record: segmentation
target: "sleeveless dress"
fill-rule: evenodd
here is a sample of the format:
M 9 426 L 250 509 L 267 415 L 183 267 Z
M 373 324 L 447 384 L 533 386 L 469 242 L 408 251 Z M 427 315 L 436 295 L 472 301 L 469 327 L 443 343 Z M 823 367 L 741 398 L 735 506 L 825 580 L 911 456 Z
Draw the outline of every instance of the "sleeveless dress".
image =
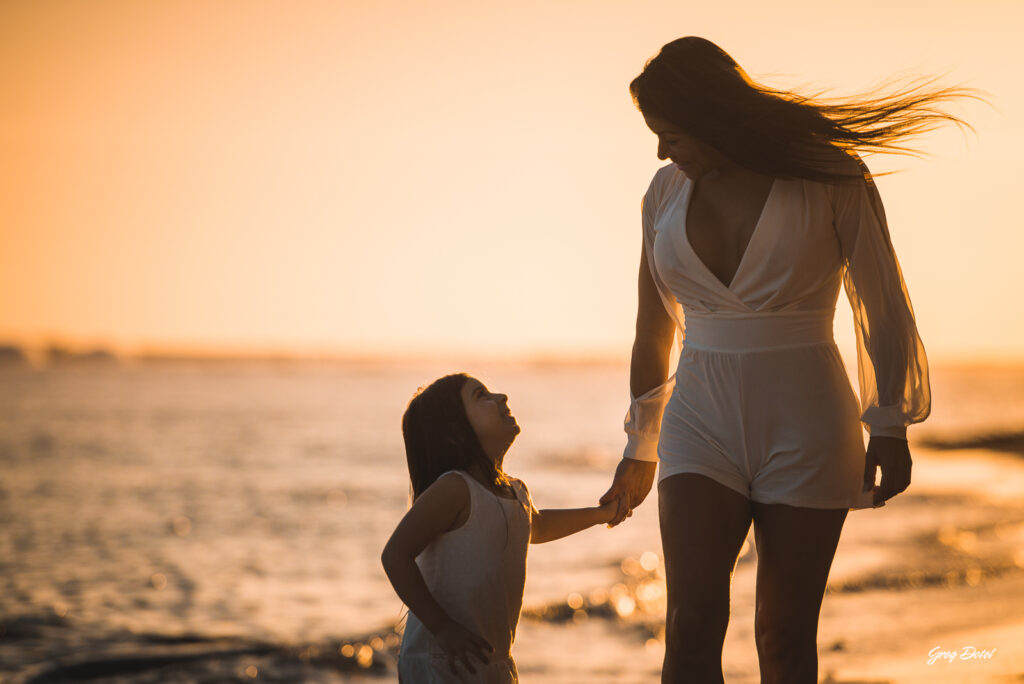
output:
M 430 592 L 452 619 L 489 642 L 496 649 L 486 666 L 470 655 L 476 674 L 470 674 L 459 661 L 455 664 L 457 674 L 452 673 L 448 660 L 431 633 L 410 610 L 408 615 L 398 660 L 399 681 L 405 684 L 453 684 L 458 683 L 501 684 L 518 682 L 518 675 L 511 651 L 522 603 L 533 505 L 524 482 L 510 478 L 516 499 L 500 498 L 464 471 L 451 471 L 463 477 L 469 489 L 470 511 L 465 524 L 436 538 L 416 559 Z
M 644 246 L 651 274 L 667 312 L 676 323 L 681 345 L 675 374 L 663 384 L 632 400 L 625 421 L 627 458 L 660 462 L 659 480 L 680 473 L 701 473 L 755 501 L 805 507 L 862 509 L 872 507 L 872 492 L 861 492 L 866 452 L 861 424 L 872 434 L 906 439 L 906 426 L 925 420 L 930 410 L 928 367 L 906 286 L 891 244 L 880 196 L 863 162 L 858 158 L 865 179 L 849 185 L 777 178 L 731 283 L 724 285 L 699 258 L 688 239 L 685 221 L 695 182 L 670 163 L 657 171 L 642 202 Z M 853 309 L 857 340 L 860 399 L 854 394 L 831 330 L 841 283 Z

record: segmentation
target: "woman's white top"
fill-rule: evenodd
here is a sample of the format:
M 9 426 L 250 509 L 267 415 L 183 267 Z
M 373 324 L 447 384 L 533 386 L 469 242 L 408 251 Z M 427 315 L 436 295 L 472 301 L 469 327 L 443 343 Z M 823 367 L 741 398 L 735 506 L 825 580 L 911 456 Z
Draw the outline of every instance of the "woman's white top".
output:
M 449 471 L 464 477 L 469 491 L 470 510 L 466 521 L 461 527 L 438 536 L 415 560 L 432 595 L 450 617 L 464 627 L 485 639 L 496 650 L 486 667 L 473 657 L 476 674 L 470 675 L 461 664 L 456 664 L 457 675 L 452 673 L 446 657 L 432 634 L 410 610 L 408 615 L 398 661 L 400 681 L 412 684 L 462 682 L 501 684 L 518 681 L 515 666 L 510 654 L 522 605 L 533 506 L 525 482 L 510 479 L 517 498 L 504 498 L 496 495 L 471 476 L 461 471 Z
M 685 244 L 684 220 L 694 183 L 672 163 L 657 170 L 642 201 L 643 240 L 652 275 L 665 307 L 676 324 L 680 342 L 685 336 L 686 318 L 716 320 L 768 317 L 796 326 L 833 315 L 841 282 L 853 311 L 856 336 L 861 419 L 870 434 L 906 438 L 906 426 L 923 421 L 930 412 L 930 387 L 925 349 L 918 334 L 910 298 L 890 239 L 881 198 L 865 164 L 858 158 L 865 180 L 850 184 L 777 179 L 731 283 L 727 288 Z M 662 414 L 674 387 L 675 376 L 639 397 L 633 397 L 625 421 L 627 458 L 655 461 Z

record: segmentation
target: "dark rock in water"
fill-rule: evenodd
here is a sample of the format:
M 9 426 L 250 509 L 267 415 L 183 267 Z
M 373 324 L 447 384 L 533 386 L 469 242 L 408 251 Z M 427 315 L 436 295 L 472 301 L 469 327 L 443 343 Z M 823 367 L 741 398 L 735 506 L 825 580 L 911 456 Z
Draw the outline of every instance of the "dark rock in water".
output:
M 84 352 L 77 352 L 55 345 L 51 345 L 45 351 L 46 362 L 50 365 L 84 365 L 88 366 L 99 365 L 115 365 L 119 363 L 119 358 L 113 353 L 104 349 L 96 349 Z
M 29 365 L 28 359 L 21 348 L 13 345 L 0 345 L 0 368 L 9 367 L 19 367 Z
M 1024 456 L 1024 430 L 1005 431 L 984 433 L 948 438 L 935 436 L 922 438 L 918 443 L 927 448 L 937 450 L 951 450 L 984 449 L 1011 453 Z
M 342 681 L 361 682 L 376 681 L 394 676 L 400 635 L 393 626 L 353 638 L 303 643 L 274 643 L 239 637 L 216 637 L 194 634 L 166 635 L 84 628 L 57 616 L 45 614 L 19 617 L 0 621 L 0 681 L 24 684 L 46 684 L 99 681 L 115 684 L 260 682 L 278 684 L 312 681 L 327 682 Z
M 54 436 L 51 432 L 47 431 L 36 430 L 29 440 L 28 446 L 31 453 L 37 456 L 44 456 L 51 455 L 55 450 L 56 444 L 56 440 Z
M 39 684 L 72 680 L 83 680 L 136 673 L 173 664 L 181 664 L 195 661 L 232 659 L 246 655 L 264 655 L 275 650 L 270 646 L 257 644 L 235 648 L 212 648 L 206 643 L 195 649 L 195 645 L 172 647 L 156 650 L 143 650 L 125 655 L 111 655 L 66 659 L 47 667 L 34 676 L 26 680 L 26 684 Z
M 0 621 L 0 639 L 7 640 L 16 640 L 38 638 L 46 636 L 48 628 L 67 626 L 67 620 L 55 614 L 43 614 L 41 615 L 29 615 L 19 616 Z

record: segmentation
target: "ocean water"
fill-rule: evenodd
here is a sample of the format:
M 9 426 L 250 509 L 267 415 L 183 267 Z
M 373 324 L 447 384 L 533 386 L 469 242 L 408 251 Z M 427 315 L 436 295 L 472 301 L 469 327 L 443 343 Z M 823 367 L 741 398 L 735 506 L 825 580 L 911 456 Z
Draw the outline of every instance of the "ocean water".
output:
M 380 363 L 125 363 L 121 365 L 0 370 L 0 681 L 386 681 L 394 678 L 394 648 L 403 611 L 379 564 L 380 549 L 408 505 L 407 475 L 400 432 L 400 416 L 415 389 L 448 372 L 464 369 L 505 394 L 523 430 L 506 459 L 506 470 L 527 482 L 539 508 L 589 506 L 606 489 L 621 453 L 628 370 L 622 365 Z M 850 513 L 833 568 L 819 635 L 823 681 L 971 681 L 1024 672 L 1024 640 L 1011 638 L 1024 609 L 1024 459 L 1017 451 L 1024 428 L 1024 367 L 976 364 L 933 368 L 934 409 L 928 423 L 911 429 L 915 484 L 881 510 Z M 525 682 L 658 681 L 664 600 L 656 501 L 654 493 L 631 519 L 613 531 L 599 526 L 562 541 L 531 547 L 524 616 L 514 651 Z M 752 533 L 733 578 L 733 613 L 724 658 L 728 681 L 758 681 L 752 624 L 756 562 Z M 994 656 L 925 663 L 933 645 L 960 648 L 987 628 Z

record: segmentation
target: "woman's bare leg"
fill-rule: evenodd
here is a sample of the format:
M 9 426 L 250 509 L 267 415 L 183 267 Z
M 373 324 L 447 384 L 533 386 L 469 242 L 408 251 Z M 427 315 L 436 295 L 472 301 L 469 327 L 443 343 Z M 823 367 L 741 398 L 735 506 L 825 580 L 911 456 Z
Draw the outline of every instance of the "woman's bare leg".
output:
M 740 548 L 748 533 L 752 517 L 751 502 L 741 494 L 703 475 L 685 473 L 667 477 L 659 483 L 659 511 L 667 580 L 666 652 L 662 675 L 663 684 L 706 684 L 723 682 L 721 654 L 729 617 L 730 582 Z
M 830 568 L 848 509 L 815 509 L 752 502 L 757 555 L 755 632 L 762 684 L 817 684 L 817 631 L 820 609 Z

